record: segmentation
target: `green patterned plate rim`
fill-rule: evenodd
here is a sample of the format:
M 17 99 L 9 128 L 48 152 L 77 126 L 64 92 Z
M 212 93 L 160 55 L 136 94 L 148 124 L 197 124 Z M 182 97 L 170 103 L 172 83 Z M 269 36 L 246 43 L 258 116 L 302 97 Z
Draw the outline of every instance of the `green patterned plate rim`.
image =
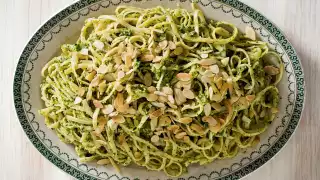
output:
M 85 0 L 74 3 L 61 11 L 45 23 L 32 37 L 24 49 L 17 65 L 13 85 L 14 101 L 15 107 L 20 124 L 31 142 L 42 155 L 59 168 L 69 174 L 78 179 L 102 179 L 101 174 L 108 179 L 139 179 L 132 177 L 123 177 L 116 174 L 108 174 L 104 172 L 99 172 L 94 168 L 89 169 L 87 165 L 79 164 L 77 160 L 69 158 L 68 154 L 61 152 L 59 148 L 53 145 L 52 141 L 45 138 L 45 133 L 39 129 L 39 123 L 35 121 L 35 114 L 31 112 L 32 104 L 29 100 L 31 96 L 29 93 L 30 88 L 31 72 L 34 68 L 34 63 L 38 58 L 38 53 L 45 48 L 45 44 L 52 40 L 54 34 L 58 34 L 62 28 L 68 27 L 71 21 L 77 21 L 82 16 L 86 16 L 91 11 L 98 11 L 100 7 L 107 8 L 110 6 L 116 6 L 122 3 L 141 2 L 141 0 Z M 290 115 L 287 105 L 286 109 L 286 114 L 282 120 L 282 125 L 278 126 L 275 131 L 275 135 L 269 137 L 267 144 L 262 144 L 259 150 L 252 152 L 250 156 L 245 158 L 241 159 L 240 163 L 235 163 L 229 168 L 222 168 L 220 172 L 215 171 L 197 176 L 190 176 L 187 178 L 179 178 L 180 180 L 225 179 L 239 179 L 259 168 L 278 153 L 286 143 L 292 135 L 297 127 L 300 120 L 304 105 L 305 89 L 304 75 L 300 60 L 291 44 L 278 27 L 257 11 L 243 3 L 237 0 L 203 0 L 198 2 L 203 6 L 211 6 L 213 10 L 220 9 L 227 14 L 231 13 L 234 18 L 241 18 L 242 22 L 251 26 L 257 31 L 260 31 L 260 35 L 268 39 L 269 43 L 273 45 L 277 52 L 277 48 L 281 48 L 284 53 L 278 52 L 283 56 L 287 56 L 290 62 L 285 62 L 286 70 L 290 63 L 292 67 L 292 72 L 286 71 L 288 75 L 288 88 L 290 92 L 288 96 L 289 105 L 293 107 Z M 248 21 L 243 18 L 243 14 L 252 19 L 261 27 L 257 29 L 251 20 Z M 269 35 L 264 35 L 261 26 L 268 31 Z M 68 158 L 68 163 L 59 156 L 66 155 Z M 272 138 L 277 138 L 273 144 L 268 141 Z M 70 16 L 76 13 L 78 18 L 73 19 Z M 278 42 L 274 43 L 270 40 L 270 36 Z M 261 147 L 266 146 L 267 150 L 262 152 Z M 79 166 L 84 166 L 87 172 L 83 171 Z M 242 14 L 233 13 L 233 8 Z M 254 159 L 252 155 L 258 153 L 258 157 Z M 278 129 L 284 128 L 279 136 Z M 87 12 L 84 13 L 79 11 L 86 8 Z M 50 148 L 58 150 L 58 155 Z M 96 176 L 92 175 L 89 171 L 94 171 Z M 286 124 L 284 118 L 290 118 Z M 214 6 L 213 3 L 219 3 L 219 6 Z M 48 34 L 50 35 L 48 39 L 44 38 Z M 35 51 L 37 57 L 32 57 Z M 44 142 L 45 140 L 51 145 L 49 146 Z M 188 0 L 180 0 L 180 2 L 185 2 Z M 72 164 L 77 163 L 77 168 Z M 250 163 L 242 163 L 247 160 Z M 67 20 L 66 24 L 61 22 Z M 223 8 L 228 6 L 227 10 Z M 40 133 L 43 138 L 40 138 Z M 42 46 L 39 46 L 42 42 Z M 292 83 L 294 88 L 292 89 Z

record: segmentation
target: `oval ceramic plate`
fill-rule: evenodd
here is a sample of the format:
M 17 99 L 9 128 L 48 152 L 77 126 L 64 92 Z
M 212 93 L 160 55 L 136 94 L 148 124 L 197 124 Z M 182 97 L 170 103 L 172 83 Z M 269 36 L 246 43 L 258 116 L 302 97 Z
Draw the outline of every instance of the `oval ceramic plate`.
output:
M 60 53 L 60 44 L 75 42 L 85 19 L 103 14 L 112 14 L 117 6 L 123 4 L 147 8 L 161 5 L 165 7 L 176 8 L 177 1 L 159 0 L 142 1 L 138 0 L 89 0 L 75 3 L 58 13 L 44 24 L 34 35 L 24 49 L 17 66 L 14 81 L 14 99 L 16 111 L 20 122 L 25 132 L 30 140 L 42 155 L 62 170 L 79 179 L 169 179 L 164 173 L 148 171 L 144 168 L 132 166 L 122 168 L 122 174 L 116 173 L 112 167 L 104 167 L 93 164 L 81 164 L 72 146 L 60 142 L 56 134 L 45 126 L 43 117 L 36 112 L 43 107 L 40 96 L 41 68 L 53 57 Z M 304 98 L 304 77 L 300 61 L 292 46 L 283 34 L 273 23 L 258 12 L 237 0 L 201 0 L 199 4 L 206 17 L 211 19 L 227 21 L 234 24 L 243 31 L 246 26 L 251 26 L 262 40 L 269 43 L 270 47 L 281 55 L 285 68 L 284 76 L 279 86 L 281 98 L 280 105 L 280 113 L 268 129 L 261 137 L 261 143 L 254 149 L 249 149 L 234 158 L 225 160 L 218 160 L 208 165 L 203 166 L 195 165 L 189 167 L 189 171 L 180 178 L 184 180 L 199 179 L 238 179 L 248 174 L 261 166 L 273 157 L 285 144 L 291 136 L 298 125 L 303 108 Z M 190 1 L 181 0 L 180 4 L 183 8 L 190 9 Z

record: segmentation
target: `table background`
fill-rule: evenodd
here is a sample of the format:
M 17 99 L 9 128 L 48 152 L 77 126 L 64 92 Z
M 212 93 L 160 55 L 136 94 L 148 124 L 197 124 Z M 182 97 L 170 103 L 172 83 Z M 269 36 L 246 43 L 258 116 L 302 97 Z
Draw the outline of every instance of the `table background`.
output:
M 307 96 L 304 113 L 300 125 L 292 138 L 280 153 L 265 165 L 245 178 L 245 180 L 313 180 L 320 179 L 320 95 L 320 45 L 320 1 L 316 0 L 241 0 L 259 11 L 276 24 L 283 30 L 296 49 L 301 58 L 304 69 L 306 84 L 306 92 Z M 70 180 L 74 178 L 66 174 L 53 165 L 38 152 L 24 134 L 18 122 L 14 108 L 12 90 L 12 83 L 16 64 L 23 48 L 26 43 L 38 27 L 59 10 L 75 1 L 73 0 L 0 0 L 0 37 L 1 41 L 0 46 L 0 86 L 1 90 L 0 97 L 0 180 Z

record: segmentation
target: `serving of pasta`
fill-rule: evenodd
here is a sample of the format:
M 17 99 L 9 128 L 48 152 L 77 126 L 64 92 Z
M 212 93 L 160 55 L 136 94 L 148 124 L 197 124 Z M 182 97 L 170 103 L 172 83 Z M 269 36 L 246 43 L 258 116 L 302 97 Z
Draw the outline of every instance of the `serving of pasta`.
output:
M 257 39 L 253 28 L 247 27 L 243 34 L 231 23 L 206 19 L 203 13 L 193 2 L 191 13 L 184 8 L 168 9 L 159 6 L 148 9 L 118 5 L 114 15 L 104 15 L 86 20 L 78 40 L 75 44 L 65 44 L 61 47 L 62 53 L 48 62 L 42 69 L 41 97 L 46 107 L 38 111 L 44 116 L 46 125 L 53 130 L 63 142 L 74 145 L 77 154 L 82 162 L 95 161 L 99 165 L 111 164 L 120 171 L 119 165 L 126 166 L 132 164 L 143 166 L 150 170 L 163 171 L 169 176 L 177 177 L 186 172 L 189 165 L 196 163 L 203 165 L 218 159 L 233 158 L 242 149 L 252 147 L 259 142 L 259 135 L 265 131 L 278 113 L 279 93 L 276 85 L 280 82 L 283 72 L 283 65 L 277 53 L 269 50 L 268 44 Z

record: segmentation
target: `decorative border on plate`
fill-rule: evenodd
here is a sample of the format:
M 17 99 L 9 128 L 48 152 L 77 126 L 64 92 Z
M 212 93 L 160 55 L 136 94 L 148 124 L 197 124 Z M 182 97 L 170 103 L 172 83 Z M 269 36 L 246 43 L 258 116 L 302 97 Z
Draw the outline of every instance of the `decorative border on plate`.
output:
M 35 115 L 31 112 L 30 95 L 28 92 L 31 86 L 27 83 L 31 80 L 30 72 L 34 69 L 33 61 L 37 60 L 39 51 L 42 51 L 45 47 L 45 43 L 51 41 L 54 34 L 58 34 L 62 28 L 70 25 L 71 21 L 77 21 L 81 16 L 85 16 L 91 11 L 97 11 L 101 7 L 106 8 L 112 5 L 118 5 L 122 2 L 127 4 L 133 0 L 118 0 L 115 2 L 108 0 L 101 3 L 93 4 L 102 0 L 89 0 L 77 2 L 66 8 L 45 23 L 35 34 L 31 39 L 25 48 L 20 58 L 17 66 L 13 84 L 15 106 L 18 117 L 22 127 L 30 140 L 39 151 L 45 157 L 59 168 L 73 176 L 80 179 L 97 179 L 88 173 L 94 171 L 98 177 L 103 174 L 109 179 L 113 177 L 120 179 L 131 179 L 128 177 L 120 177 L 115 174 L 111 176 L 104 172 L 99 173 L 94 167 L 90 169 L 84 164 L 79 164 L 76 159 L 70 159 L 67 153 L 61 153 L 59 147 L 53 146 L 51 140 L 45 138 L 45 133 L 39 129 L 39 123 L 34 121 Z M 233 7 L 255 20 L 262 26 L 266 28 L 281 45 L 290 59 L 294 69 L 294 76 L 296 80 L 296 98 L 295 103 L 290 101 L 290 96 L 294 94 L 294 89 L 289 88 L 295 82 L 289 82 L 288 87 L 290 91 L 288 98 L 290 105 L 294 105 L 294 110 L 287 128 L 275 144 L 271 147 L 270 139 L 279 136 L 278 128 L 284 128 L 287 123 L 283 120 L 281 125 L 276 128 L 276 135 L 269 137 L 268 144 L 261 145 L 259 151 L 255 151 L 251 153 L 250 157 L 243 158 L 239 163 L 235 163 L 229 168 L 223 168 L 220 172 L 214 171 L 209 174 L 202 174 L 198 177 L 191 176 L 187 180 L 205 178 L 237 179 L 246 175 L 258 168 L 270 159 L 281 149 L 291 136 L 298 124 L 302 112 L 304 100 L 304 80 L 303 73 L 299 59 L 292 46 L 279 29 L 265 17 L 250 7 L 236 0 L 220 0 L 223 4 L 217 7 L 212 4 L 215 2 L 203 0 L 198 2 L 204 6 L 210 6 L 214 9 L 221 9 L 225 13 L 232 13 L 233 17 L 240 18 L 243 22 L 251 25 L 255 30 L 259 30 L 261 35 L 268 38 L 269 43 L 275 46 L 276 51 L 279 44 L 270 42 L 270 35 L 264 35 L 261 28 L 255 28 L 252 21 L 244 21 L 243 14 L 237 15 L 233 12 Z M 66 155 L 69 162 L 75 162 L 78 168 L 75 168 L 61 159 L 56 154 L 49 150 L 47 146 L 41 141 L 48 141 L 50 145 L 50 149 L 57 149 L 59 156 Z M 261 148 L 265 146 L 270 149 L 264 153 L 258 159 L 253 160 L 252 157 L 255 153 L 262 154 Z M 67 24 L 59 24 L 62 20 L 76 12 L 78 17 L 74 19 L 69 17 Z M 288 75 L 288 81 L 293 74 L 287 70 L 289 66 L 289 62 L 285 62 L 286 70 Z M 30 122 L 37 127 L 34 130 L 28 120 L 28 116 L 32 119 Z M 83 165 L 88 171 L 84 173 L 82 169 L 77 169 Z M 88 12 L 80 12 L 79 10 L 88 7 Z M 42 39 L 48 32 L 50 35 L 49 39 Z M 254 161 L 243 166 L 244 161 Z M 31 58 L 32 52 L 36 52 L 36 57 Z M 27 63 L 31 63 L 31 68 L 27 70 Z M 22 93 L 23 84 L 28 87 Z M 290 117 L 287 109 L 286 116 L 282 119 Z M 42 43 L 41 48 L 37 49 L 39 43 Z M 39 139 L 38 134 L 42 134 L 43 138 Z M 225 11 L 224 6 L 231 7 Z M 184 3 L 187 0 L 179 0 Z M 183 177 L 178 179 L 184 180 Z M 58 30 L 54 28 L 58 26 Z

